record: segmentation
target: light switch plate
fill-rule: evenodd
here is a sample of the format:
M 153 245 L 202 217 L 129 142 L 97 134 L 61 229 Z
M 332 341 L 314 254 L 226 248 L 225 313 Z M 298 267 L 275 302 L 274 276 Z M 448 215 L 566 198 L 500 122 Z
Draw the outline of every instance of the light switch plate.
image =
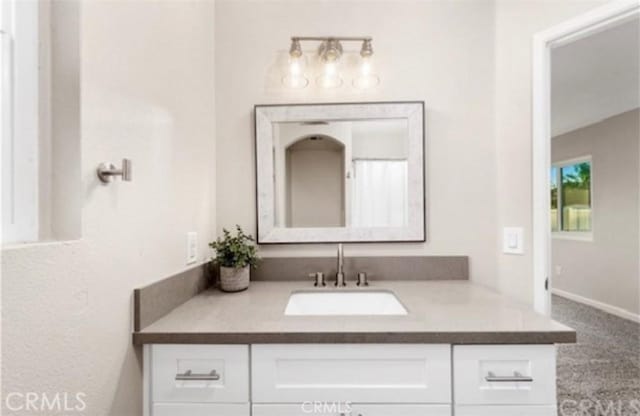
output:
M 197 232 L 187 232 L 187 248 L 186 263 L 187 265 L 195 263 L 197 261 L 198 251 L 198 245 Z
M 503 244 L 503 252 L 507 254 L 524 254 L 524 240 L 523 236 L 524 232 L 522 227 L 504 227 Z

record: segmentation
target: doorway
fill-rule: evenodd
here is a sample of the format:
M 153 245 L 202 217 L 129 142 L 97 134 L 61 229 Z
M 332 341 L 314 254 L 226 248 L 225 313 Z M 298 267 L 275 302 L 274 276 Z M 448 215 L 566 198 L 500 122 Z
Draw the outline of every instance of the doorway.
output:
M 592 167 L 588 154 L 582 154 L 572 159 L 563 160 L 553 172 L 551 152 L 554 133 L 552 94 L 552 75 L 554 51 L 558 51 L 562 48 L 609 30 L 619 28 L 638 19 L 640 15 L 640 4 L 636 1 L 625 1 L 608 4 L 576 18 L 537 34 L 534 38 L 533 59 L 533 252 L 534 278 L 534 307 L 540 314 L 551 315 L 551 294 L 553 285 L 552 254 L 552 226 L 564 227 L 580 233 L 591 228 L 592 216 L 596 214 L 591 209 L 592 191 L 586 192 L 587 182 L 579 183 L 583 190 L 570 196 L 565 192 L 565 203 L 571 198 L 572 203 L 568 210 L 562 204 L 558 205 L 557 192 L 555 202 L 555 215 L 553 210 L 552 175 L 555 171 L 556 186 L 561 181 L 563 169 L 567 177 L 578 177 Z M 572 212 L 563 217 L 562 210 Z M 640 273 L 640 264 L 636 264 L 637 270 Z M 552 223 L 552 214 L 556 216 Z

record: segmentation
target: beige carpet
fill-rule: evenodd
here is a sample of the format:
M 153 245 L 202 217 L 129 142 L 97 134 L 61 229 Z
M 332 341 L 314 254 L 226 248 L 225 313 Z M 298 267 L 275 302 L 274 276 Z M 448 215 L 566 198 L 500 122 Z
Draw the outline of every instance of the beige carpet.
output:
M 559 297 L 553 296 L 552 318 L 577 330 L 578 344 L 562 344 L 558 346 L 557 385 L 559 416 L 640 416 L 640 324 L 611 315 L 594 308 Z

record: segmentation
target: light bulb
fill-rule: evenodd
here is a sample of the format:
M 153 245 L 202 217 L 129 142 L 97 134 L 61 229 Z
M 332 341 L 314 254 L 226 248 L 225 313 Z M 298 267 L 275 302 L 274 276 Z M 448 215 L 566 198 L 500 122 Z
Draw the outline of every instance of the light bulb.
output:
M 282 81 L 284 85 L 290 88 L 298 89 L 305 88 L 308 84 L 308 79 L 304 75 L 304 71 L 306 64 L 306 59 L 304 55 L 293 55 L 289 57 L 288 68 L 287 74 L 283 77 Z
M 317 81 L 320 86 L 327 89 L 340 87 L 342 84 L 342 80 L 339 73 L 338 68 L 338 61 L 329 61 L 324 63 L 323 68 L 323 72 Z
M 353 80 L 353 84 L 355 88 L 361 89 L 365 89 L 372 88 L 378 85 L 380 81 L 379 77 L 374 73 L 373 61 L 371 55 L 367 55 L 361 57 L 360 65 L 357 77 Z
M 372 68 L 371 56 L 366 56 L 361 59 L 361 64 L 360 71 L 362 76 L 367 76 L 371 74 Z

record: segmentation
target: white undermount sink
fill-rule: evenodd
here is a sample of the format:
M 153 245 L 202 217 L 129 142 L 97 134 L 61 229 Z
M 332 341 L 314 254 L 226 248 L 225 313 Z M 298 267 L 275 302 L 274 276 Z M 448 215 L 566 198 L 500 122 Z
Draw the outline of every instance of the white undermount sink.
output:
M 366 315 L 407 315 L 407 311 L 394 294 L 388 291 L 348 291 L 321 291 L 295 292 L 291 294 L 284 315 L 307 316 Z

